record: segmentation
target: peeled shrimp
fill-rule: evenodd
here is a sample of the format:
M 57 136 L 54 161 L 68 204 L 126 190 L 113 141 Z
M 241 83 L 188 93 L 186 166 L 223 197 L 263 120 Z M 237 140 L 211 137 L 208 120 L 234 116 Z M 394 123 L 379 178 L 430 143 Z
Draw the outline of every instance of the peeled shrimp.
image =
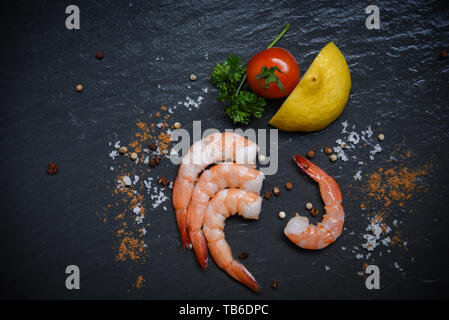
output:
M 319 184 L 320 193 L 325 206 L 325 214 L 321 222 L 316 225 L 310 225 L 307 217 L 297 215 L 289 220 L 284 230 L 284 234 L 294 243 L 298 246 L 305 249 L 320 249 L 324 248 L 335 241 L 341 234 L 344 222 L 344 211 L 342 205 L 342 197 L 340 189 L 338 185 L 334 179 L 321 169 L 305 158 L 299 155 L 295 155 L 294 160 L 302 170 Z
M 252 275 L 241 263 L 234 259 L 229 245 L 225 239 L 224 231 L 225 222 L 226 218 L 237 213 L 247 219 L 258 219 L 261 208 L 262 198 L 256 194 L 237 188 L 230 188 L 219 191 L 211 200 L 207 209 L 203 227 L 203 231 L 211 254 L 215 262 L 220 268 L 224 270 L 232 277 L 254 291 L 260 291 L 260 287 L 255 279 Z
M 206 269 L 208 261 L 208 253 L 206 241 L 203 234 L 202 229 L 205 214 L 208 207 L 210 198 L 214 196 L 218 191 L 228 187 L 239 187 L 247 191 L 259 194 L 265 175 L 256 169 L 233 163 L 228 163 L 224 162 L 212 167 L 202 173 L 193 191 L 191 202 L 188 208 L 187 221 L 187 226 L 188 234 L 196 254 L 197 259 L 203 269 Z
M 192 247 L 188 236 L 186 220 L 187 218 L 187 209 L 190 203 L 193 190 L 199 175 L 207 166 L 213 163 L 229 160 L 242 164 L 254 164 L 256 159 L 257 149 L 257 144 L 235 133 L 216 133 L 208 136 L 202 140 L 195 142 L 183 158 L 176 178 L 173 186 L 172 201 L 175 210 L 178 227 L 181 234 L 183 247 Z

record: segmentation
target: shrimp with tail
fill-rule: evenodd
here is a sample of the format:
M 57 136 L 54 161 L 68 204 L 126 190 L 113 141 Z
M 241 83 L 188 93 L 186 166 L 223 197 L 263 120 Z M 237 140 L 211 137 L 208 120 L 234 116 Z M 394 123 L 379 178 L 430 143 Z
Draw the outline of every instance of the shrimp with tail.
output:
M 332 243 L 341 235 L 345 216 L 342 204 L 342 197 L 340 189 L 336 181 L 324 171 L 310 161 L 299 155 L 295 155 L 293 159 L 300 168 L 310 177 L 318 183 L 322 199 L 325 205 L 325 213 L 321 222 L 316 225 L 310 225 L 307 217 L 297 215 L 289 220 L 284 230 L 285 236 L 299 247 L 306 249 L 321 249 L 326 247 Z
M 224 233 L 225 221 L 230 215 L 238 214 L 247 219 L 258 219 L 260 214 L 262 199 L 259 195 L 237 188 L 231 188 L 222 190 L 215 194 L 211 200 L 207 209 L 203 227 L 203 231 L 212 257 L 218 267 L 222 269 L 229 275 L 255 292 L 260 292 L 260 286 L 254 277 L 245 267 L 245 266 L 233 258 L 230 246 L 226 240 Z

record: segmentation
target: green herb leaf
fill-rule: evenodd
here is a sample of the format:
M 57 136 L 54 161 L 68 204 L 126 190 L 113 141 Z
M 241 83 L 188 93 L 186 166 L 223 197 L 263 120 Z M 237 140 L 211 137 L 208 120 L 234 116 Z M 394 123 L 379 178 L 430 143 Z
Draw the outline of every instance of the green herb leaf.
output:
M 265 67 L 264 65 L 261 70 L 261 73 L 256 76 L 256 79 L 261 80 L 259 79 L 264 79 L 265 81 L 265 86 L 262 88 L 266 89 L 270 87 L 269 86 L 272 82 L 276 83 L 279 88 L 283 91 L 285 92 L 285 89 L 282 84 L 279 78 L 275 73 L 274 71 L 279 71 L 277 72 L 283 73 L 278 67 L 274 66 L 270 68 Z
M 265 99 L 252 92 L 239 90 L 240 86 L 239 85 L 246 72 L 246 70 L 242 64 L 241 59 L 235 55 L 231 55 L 223 64 L 217 63 L 211 76 L 212 83 L 215 84 L 219 91 L 219 95 L 217 99 L 225 104 L 225 114 L 231 118 L 235 124 L 239 123 L 243 124 L 247 124 L 254 118 L 261 118 L 266 103 Z

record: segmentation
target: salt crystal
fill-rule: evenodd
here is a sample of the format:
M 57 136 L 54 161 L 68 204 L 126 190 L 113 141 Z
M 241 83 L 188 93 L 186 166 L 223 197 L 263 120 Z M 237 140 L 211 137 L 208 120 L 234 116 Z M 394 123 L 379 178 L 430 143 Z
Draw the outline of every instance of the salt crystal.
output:
M 347 133 L 346 128 L 348 127 L 348 123 L 349 122 L 345 121 L 340 123 L 343 125 L 343 129 L 342 129 L 341 133 Z
M 360 182 L 362 178 L 361 174 L 361 170 L 359 170 L 354 176 L 354 181 L 359 180 Z
M 118 156 L 118 152 L 115 150 L 114 150 L 109 153 L 109 157 L 113 160 L 116 160 L 114 159 Z
M 349 134 L 348 139 L 348 141 L 355 145 L 356 143 L 357 145 L 360 141 L 360 137 L 359 134 L 358 134 L 354 131 L 353 131 Z
M 123 178 L 123 182 L 124 182 L 126 186 L 130 186 L 132 183 L 130 178 L 128 177 L 130 176 L 124 176 Z
M 375 154 L 381 152 L 382 150 L 381 146 L 378 144 L 377 143 L 374 147 L 374 149 L 370 151 L 371 156 L 370 157 L 371 160 L 373 160 Z
M 371 138 L 373 134 L 373 132 L 370 125 L 369 125 L 367 129 L 368 130 L 362 131 L 362 135 L 366 135 L 369 138 Z
M 142 215 L 140 216 L 136 216 L 135 221 L 138 223 L 136 224 L 141 224 L 143 222 L 144 216 Z
M 386 237 L 388 238 L 383 238 L 385 239 L 381 240 L 381 242 L 384 246 L 388 246 L 391 242 L 391 238 L 390 237 Z
M 140 214 L 141 210 L 137 205 L 135 208 L 134 206 L 133 213 L 135 213 L 136 215 Z

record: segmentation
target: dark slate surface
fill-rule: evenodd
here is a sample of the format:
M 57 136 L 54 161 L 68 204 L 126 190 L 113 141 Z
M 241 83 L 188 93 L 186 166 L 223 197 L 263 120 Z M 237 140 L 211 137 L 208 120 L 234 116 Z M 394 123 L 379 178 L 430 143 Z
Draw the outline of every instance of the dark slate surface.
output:
M 77 3 L 81 10 L 81 30 L 67 30 L 65 8 L 71 1 L 37 1 L 2 9 L 1 98 L 0 134 L 1 244 L 0 285 L 2 298 L 145 298 L 149 299 L 228 298 L 238 299 L 383 298 L 448 298 L 448 170 L 449 61 L 437 57 L 449 37 L 448 11 L 442 1 L 384 1 L 380 4 L 381 30 L 366 30 L 365 4 L 360 2 L 274 1 L 243 2 L 175 1 L 134 1 L 83 1 Z M 192 120 L 202 120 L 203 128 L 234 128 L 215 99 L 216 93 L 208 78 L 215 63 L 236 52 L 245 61 L 268 44 L 287 22 L 292 26 L 278 45 L 290 50 L 297 59 L 303 74 L 321 48 L 333 40 L 345 55 L 351 71 L 352 87 L 349 103 L 339 119 L 323 131 L 311 134 L 283 133 L 279 135 L 280 171 L 266 178 L 264 190 L 291 180 L 296 188 L 290 193 L 283 192 L 280 198 L 264 202 L 260 221 L 249 223 L 234 217 L 227 224 L 226 233 L 234 252 L 248 251 L 251 256 L 244 262 L 261 284 L 262 292 L 256 295 L 229 278 L 212 263 L 206 272 L 201 271 L 191 253 L 182 251 L 172 208 L 167 212 L 159 210 L 146 214 L 151 226 L 145 240 L 149 244 L 150 255 L 145 263 L 115 262 L 111 226 L 103 223 L 96 213 L 109 203 L 108 181 L 111 177 L 108 141 L 131 141 L 141 108 L 149 113 L 164 104 L 171 107 L 187 97 L 205 96 L 199 110 L 177 109 L 174 117 L 191 131 Z M 358 150 L 359 159 L 331 164 L 321 152 L 315 162 L 337 179 L 345 195 L 346 229 L 337 243 L 320 252 L 307 252 L 296 247 L 281 234 L 285 222 L 276 217 L 281 208 L 290 216 L 299 210 L 302 214 L 305 201 L 319 202 L 316 184 L 296 170 L 290 155 L 331 144 L 341 135 L 342 120 L 361 130 L 371 125 L 375 133 L 384 132 L 383 151 L 371 162 L 367 148 Z M 408 250 L 395 248 L 379 257 L 378 250 L 372 255 L 381 271 L 381 290 L 366 290 L 363 277 L 356 275 L 365 259 L 356 260 L 350 248 L 360 246 L 367 220 L 360 208 L 360 194 L 352 178 L 359 168 L 358 161 L 366 161 L 362 175 L 387 166 L 388 159 L 397 151 L 413 153 L 406 166 L 419 168 L 433 159 L 436 166 L 418 182 L 428 190 L 415 196 L 407 204 L 413 215 L 395 208 L 389 218 L 402 221 L 400 228 Z M 65 290 L 65 266 L 77 264 L 81 271 L 81 291 Z M 268 128 L 267 122 L 282 102 L 271 100 L 262 119 L 251 123 L 250 128 Z M 173 179 L 178 168 L 165 161 L 156 171 Z M 61 167 L 58 176 L 46 176 L 46 164 L 53 161 Z M 137 290 L 132 286 L 139 274 L 147 280 L 144 288 Z M 93 55 L 99 50 L 105 51 L 105 59 L 99 62 Z M 74 85 L 82 83 L 85 89 L 81 94 L 75 92 Z M 193 72 L 199 80 L 191 84 L 187 77 Z M 277 291 L 269 288 L 273 280 L 280 282 Z M 396 261 L 404 271 L 393 268 Z

